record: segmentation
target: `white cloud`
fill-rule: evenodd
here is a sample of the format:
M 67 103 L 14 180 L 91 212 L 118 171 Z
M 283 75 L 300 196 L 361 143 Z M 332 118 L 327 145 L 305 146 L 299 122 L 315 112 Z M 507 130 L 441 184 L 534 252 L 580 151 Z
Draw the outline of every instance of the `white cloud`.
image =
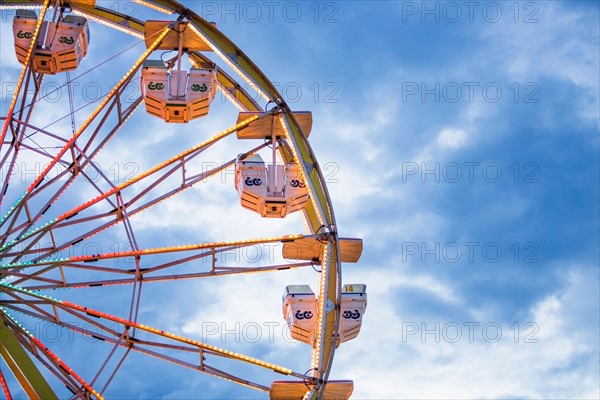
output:
M 437 138 L 437 142 L 439 146 L 443 149 L 447 148 L 450 149 L 457 149 L 467 145 L 468 135 L 464 130 L 460 129 L 456 129 L 446 128 L 441 131 Z
M 589 276 L 590 267 L 574 266 L 567 272 L 565 286 L 548 295 L 533 306 L 529 313 L 519 321 L 497 321 L 494 317 L 467 307 L 467 312 L 473 316 L 472 321 L 439 321 L 439 327 L 433 322 L 413 323 L 398 315 L 390 298 L 390 291 L 394 282 L 402 282 L 402 271 L 390 271 L 384 279 L 366 276 L 366 280 L 370 283 L 369 304 L 361 333 L 357 339 L 341 346 L 337 354 L 335 371 L 338 378 L 353 377 L 355 382 L 354 398 L 504 398 L 508 397 L 557 398 L 598 398 L 598 337 L 597 314 L 594 325 L 585 320 L 585 311 L 597 310 L 598 294 L 598 273 Z M 430 276 L 406 281 L 447 300 L 453 300 L 447 287 Z M 469 322 L 479 322 L 470 333 Z M 462 335 L 457 337 L 457 325 Z
M 486 54 L 493 54 L 491 61 L 503 66 L 510 77 L 518 83 L 534 82 L 540 90 L 544 89 L 541 82 L 542 78 L 550 78 L 569 81 L 583 89 L 589 98 L 575 100 L 581 103 L 581 117 L 590 120 L 598 120 L 599 89 L 598 72 L 600 68 L 600 59 L 598 55 L 599 33 L 597 21 L 599 11 L 582 7 L 573 7 L 567 2 L 542 2 L 534 3 L 538 9 L 534 23 L 515 23 L 509 18 L 497 24 L 489 24 L 481 30 L 481 34 L 491 47 L 486 49 Z

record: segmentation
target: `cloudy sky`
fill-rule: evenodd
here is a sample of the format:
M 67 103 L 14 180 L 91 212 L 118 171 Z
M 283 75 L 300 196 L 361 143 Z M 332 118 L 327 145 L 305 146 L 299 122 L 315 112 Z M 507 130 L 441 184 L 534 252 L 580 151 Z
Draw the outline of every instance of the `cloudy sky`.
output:
M 326 176 L 341 236 L 363 238 L 364 250 L 360 263 L 343 265 L 343 283 L 366 283 L 369 302 L 359 337 L 338 347 L 331 377 L 355 380 L 355 399 L 440 398 L 598 398 L 600 394 L 599 157 L 600 3 L 593 1 L 484 2 L 336 1 L 303 2 L 189 2 L 184 3 L 221 29 L 275 82 L 293 110 L 312 110 L 314 121 L 310 142 Z M 289 341 L 281 316 L 280 297 L 285 285 L 306 282 L 316 288 L 318 273 L 304 270 L 221 279 L 147 285 L 139 317 L 149 324 L 294 368 L 308 370 L 310 351 L 307 346 Z M 295 214 L 282 221 L 264 221 L 239 207 L 231 173 L 222 175 L 202 187 L 194 188 L 131 220 L 143 248 L 304 231 L 301 219 Z M 117 181 L 142 171 L 228 127 L 237 119 L 235 109 L 218 94 L 210 116 L 183 126 L 168 125 L 140 110 L 98 157 L 98 164 Z M 261 398 L 261 393 L 143 356 L 130 356 L 106 394 L 112 398 Z M 74 92 L 82 102 L 109 88 L 141 53 L 140 46 L 112 59 L 114 54 L 137 42 L 92 23 L 92 38 L 85 70 L 111 57 L 110 63 L 92 72 Z M 9 86 L 20 74 L 10 38 L 13 13 L 2 12 L 2 115 L 10 102 Z M 89 378 L 89 354 L 104 354 L 106 347 L 64 334 L 52 346 Z M 60 296 L 118 313 L 118 289 L 98 289 L 75 295 L 60 292 Z M 39 120 L 49 124 L 69 110 L 66 94 L 41 101 Z M 203 162 L 210 166 L 236 156 L 237 142 L 215 147 Z M 105 231 L 96 243 L 125 243 L 124 229 Z M 111 2 L 122 11 L 141 19 L 145 14 L 133 3 Z M 266 383 L 283 377 L 244 369 L 240 372 Z M 84 187 L 64 200 L 64 206 L 90 195 Z M 68 119 L 55 125 L 70 130 Z M 43 325 L 37 327 L 39 335 L 48 335 Z

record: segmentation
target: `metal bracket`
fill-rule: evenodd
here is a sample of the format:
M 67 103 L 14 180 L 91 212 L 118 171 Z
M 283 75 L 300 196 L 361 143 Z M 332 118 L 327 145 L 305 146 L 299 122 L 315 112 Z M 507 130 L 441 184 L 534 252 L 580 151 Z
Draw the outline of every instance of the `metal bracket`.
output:
M 327 299 L 325 303 L 325 313 L 327 314 L 336 308 L 333 302 L 332 303 L 330 299 Z
M 303 163 L 306 170 L 308 176 L 312 172 L 315 167 L 315 165 L 304 161 Z

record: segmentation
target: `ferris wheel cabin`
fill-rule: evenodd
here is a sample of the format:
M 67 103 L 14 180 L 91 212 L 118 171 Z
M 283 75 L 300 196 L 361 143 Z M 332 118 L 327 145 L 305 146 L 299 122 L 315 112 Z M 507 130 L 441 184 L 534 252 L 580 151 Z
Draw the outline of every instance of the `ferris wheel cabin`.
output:
M 148 60 L 143 63 L 141 82 L 141 86 L 147 112 L 168 122 L 175 123 L 186 123 L 193 119 L 199 118 L 208 115 L 210 104 L 214 98 L 216 91 L 216 71 L 213 63 L 204 63 L 198 68 L 191 68 L 189 72 L 183 70 L 169 69 L 161 60 Z
M 316 331 L 317 301 L 314 293 L 309 285 L 288 285 L 285 289 L 282 301 L 283 305 L 283 315 L 289 327 L 292 338 L 308 344 L 313 345 L 315 338 Z
M 288 285 L 285 290 L 282 298 L 283 308 L 283 314 L 291 333 L 292 338 L 314 346 L 317 326 L 315 319 L 317 315 L 317 305 L 319 300 L 308 285 Z M 366 284 L 347 284 L 342 287 L 340 313 L 340 324 L 337 345 L 357 337 L 362 325 L 362 318 L 367 306 Z
M 262 140 L 269 142 L 272 150 L 272 159 L 266 164 L 258 153 L 250 156 L 239 155 L 236 160 L 235 187 L 240 197 L 242 207 L 258 213 L 263 217 L 272 218 L 283 218 L 288 214 L 305 208 L 309 197 L 309 191 L 305 181 L 304 175 L 299 165 L 292 161 L 283 166 L 277 162 L 277 155 L 278 141 L 285 136 L 280 114 L 275 113 L 267 116 L 262 116 L 237 131 L 237 139 L 247 139 Z M 293 112 L 294 116 L 298 121 L 304 134 L 308 137 L 312 126 L 312 114 L 308 112 Z M 261 112 L 241 112 L 238 117 L 237 125 L 250 118 L 259 116 Z
M 345 284 L 342 289 L 342 297 L 340 313 L 341 316 L 338 341 L 337 345 L 357 337 L 362 325 L 362 318 L 367 306 L 366 284 Z
M 240 196 L 242 207 L 258 213 L 263 217 L 278 218 L 283 218 L 289 213 L 303 209 L 308 201 L 308 191 L 298 165 L 290 162 L 286 165 L 272 164 L 266 165 L 261 156 L 256 154 L 242 160 L 239 156 L 236 162 L 235 186 Z
M 38 36 L 32 56 L 33 60 L 33 66 L 36 72 L 46 74 L 54 74 L 67 71 L 75 70 L 87 53 L 90 35 L 87 19 L 80 16 L 66 15 L 59 21 L 43 21 Z M 32 41 L 38 19 L 37 14 L 32 10 L 18 9 L 13 20 L 13 30 L 16 55 L 19 63 L 24 64 Z
M 217 85 L 217 74 L 216 65 L 212 62 L 201 62 L 193 61 L 190 69 L 183 68 L 184 56 L 196 51 L 210 51 L 206 44 L 192 29 L 188 29 L 188 22 L 179 21 L 175 28 L 171 29 L 158 46 L 153 50 L 162 51 L 161 60 L 146 60 L 142 66 L 140 87 L 147 112 L 169 123 L 187 123 L 194 119 L 206 116 L 209 111 L 210 105 L 215 96 Z M 145 24 L 145 37 L 146 47 L 150 48 L 155 39 L 167 26 L 171 25 L 171 21 L 162 21 L 148 20 Z M 167 60 L 162 59 L 163 55 L 174 51 L 175 56 Z

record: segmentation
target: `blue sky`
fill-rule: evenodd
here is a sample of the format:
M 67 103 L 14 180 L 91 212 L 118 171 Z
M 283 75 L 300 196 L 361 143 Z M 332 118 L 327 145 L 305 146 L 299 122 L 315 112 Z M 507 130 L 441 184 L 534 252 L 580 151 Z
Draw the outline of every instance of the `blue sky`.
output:
M 598 398 L 600 394 L 599 157 L 600 3 L 595 1 L 483 2 L 396 2 L 392 1 L 306 2 L 187 2 L 182 2 L 216 23 L 279 87 L 293 109 L 313 111 L 314 123 L 310 141 L 327 178 L 341 236 L 363 238 L 365 248 L 360 263 L 343 265 L 343 283 L 367 283 L 369 301 L 360 337 L 339 347 L 331 376 L 355 381 L 354 398 Z M 264 275 L 206 282 L 193 282 L 147 286 L 141 316 L 152 324 L 245 351 L 274 362 L 307 365 L 308 348 L 284 340 L 280 324 L 272 344 L 266 334 L 256 343 L 224 333 L 260 320 L 281 322 L 278 297 L 287 283 L 316 282 L 314 271 Z M 193 190 L 132 221 L 140 238 L 147 245 L 194 243 L 230 235 L 229 226 L 238 226 L 236 233 L 250 238 L 271 232 L 298 233 L 299 218 L 292 216 L 279 224 L 262 221 L 237 208 L 232 179 L 223 178 L 204 193 Z M 127 174 L 129 167 L 142 171 L 231 124 L 235 109 L 220 101 L 211 116 L 176 130 L 139 110 L 120 138 L 98 157 L 106 171 L 118 159 L 120 173 Z M 139 356 L 129 363 L 106 395 L 124 398 L 259 398 L 262 394 Z M 14 81 L 19 74 L 9 36 L 12 14 L 3 11 L 2 41 L 2 83 Z M 116 36 L 93 23 L 88 66 L 115 53 Z M 56 347 L 68 353 L 73 341 L 85 351 L 72 357 L 73 364 L 85 366 L 86 351 L 97 351 L 97 344 L 75 339 L 57 342 Z M 97 307 L 112 307 L 106 292 L 89 292 L 84 299 Z M 128 52 L 114 64 L 126 66 L 140 53 Z M 100 75 L 94 77 L 103 89 L 115 82 Z M 216 160 L 234 148 L 220 147 L 211 155 Z M 124 239 L 121 232 L 106 233 L 105 240 Z M 56 114 L 62 101 L 42 105 Z M 139 12 L 135 5 L 122 3 L 123 12 Z M 3 86 L 2 110 L 7 104 Z

